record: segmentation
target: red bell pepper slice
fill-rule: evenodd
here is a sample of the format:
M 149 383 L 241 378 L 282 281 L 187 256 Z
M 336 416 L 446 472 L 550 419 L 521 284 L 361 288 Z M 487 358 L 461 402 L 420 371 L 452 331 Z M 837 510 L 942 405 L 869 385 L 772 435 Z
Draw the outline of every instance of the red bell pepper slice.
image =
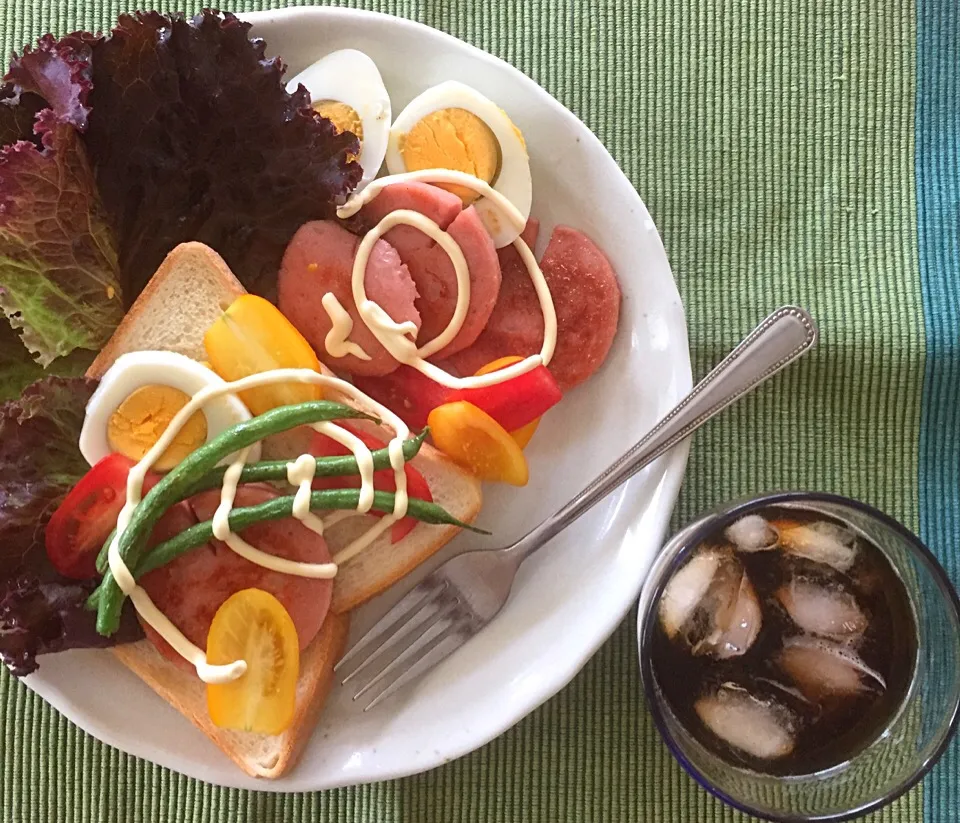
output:
M 429 414 L 436 407 L 451 402 L 466 401 L 483 410 L 508 431 L 515 431 L 537 419 L 562 399 L 562 393 L 554 377 L 546 367 L 541 365 L 521 375 L 488 387 L 452 390 L 441 385 L 410 366 L 401 365 L 396 371 L 383 377 L 355 379 L 356 387 L 378 402 L 395 412 L 413 430 L 418 431 L 426 425 Z
M 426 376 L 416 369 L 407 365 L 401 365 L 392 373 L 379 377 L 368 377 L 354 376 L 354 383 L 358 389 L 396 414 L 415 432 L 421 431 L 427 424 L 427 419 L 430 411 L 446 402 L 446 397 L 450 390 Z
M 446 402 L 466 401 L 481 409 L 508 431 L 514 431 L 537 419 L 562 399 L 562 394 L 554 377 L 545 366 L 541 365 L 529 371 L 504 382 L 485 387 L 454 390 L 448 394 Z

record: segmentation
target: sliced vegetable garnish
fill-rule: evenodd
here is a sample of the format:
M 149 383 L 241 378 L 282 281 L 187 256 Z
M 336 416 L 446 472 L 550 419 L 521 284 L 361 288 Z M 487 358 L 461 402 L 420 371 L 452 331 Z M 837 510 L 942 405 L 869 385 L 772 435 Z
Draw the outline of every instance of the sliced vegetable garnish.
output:
M 520 447 L 521 449 L 525 448 L 538 428 L 541 419 L 539 416 L 517 429 L 511 430 L 511 435 Z M 500 370 L 521 361 L 523 358 L 519 356 L 507 356 L 493 361 L 482 367 L 476 373 L 477 377 L 487 374 Z
M 541 418 L 537 418 L 519 429 L 510 432 L 511 435 L 521 449 L 526 447 L 535 433 L 539 425 Z
M 245 589 L 231 596 L 218 610 L 211 625 L 207 645 L 207 661 L 214 665 L 225 665 L 242 659 L 247 664 L 246 672 L 238 679 L 228 683 L 207 685 L 207 701 L 211 719 L 218 727 L 269 735 L 281 734 L 293 721 L 296 704 L 296 687 L 300 668 L 298 638 L 294 622 L 279 600 L 268 592 L 258 589 Z
M 45 534 L 45 546 L 50 561 L 61 574 L 74 579 L 88 579 L 96 576 L 96 557 L 103 543 L 113 530 L 125 501 L 127 477 L 130 469 L 135 465 L 134 461 L 120 454 L 111 454 L 101 460 L 87 472 L 67 495 L 47 523 Z
M 383 377 L 355 377 L 355 385 L 368 396 L 395 411 L 411 428 L 418 429 L 426 425 L 430 412 L 444 403 L 464 400 L 482 409 L 509 431 L 516 431 L 536 420 L 563 397 L 553 376 L 546 367 L 541 366 L 504 382 L 481 388 L 452 390 L 432 380 L 411 366 L 402 365 L 393 372 Z M 478 371 L 479 375 L 502 369 L 522 359 L 518 357 L 505 357 L 488 364 Z
M 466 401 L 483 410 L 508 431 L 514 431 L 537 419 L 562 399 L 562 394 L 555 379 L 545 366 L 540 365 L 529 371 L 505 381 L 486 387 L 457 390 L 448 393 L 447 402 Z M 476 373 L 485 374 L 499 370 L 521 359 L 508 357 L 492 362 Z
M 467 401 L 457 401 L 439 406 L 430 413 L 428 420 L 434 442 L 440 450 L 483 480 L 508 483 L 517 486 L 525 486 L 529 478 L 527 462 L 520 447 L 510 434 L 487 413 Z
M 408 496 L 431 502 L 433 497 L 426 480 L 418 469 L 406 462 L 403 467 L 406 478 Z M 308 452 L 319 457 L 351 454 L 350 450 L 344 445 L 321 433 L 315 433 L 311 440 Z M 360 488 L 360 481 L 358 474 L 350 477 L 340 478 L 328 477 L 314 478 L 313 489 Z M 392 468 L 384 468 L 374 472 L 374 486 L 377 490 L 392 492 L 396 492 L 396 478 Z M 403 539 L 416 525 L 416 519 L 412 517 L 405 517 L 391 526 L 391 542 L 396 543 Z M 358 437 L 372 452 L 384 448 L 386 444 L 372 435 L 345 424 L 339 424 Z
M 261 297 L 248 294 L 237 298 L 205 334 L 204 344 L 211 367 L 227 381 L 235 381 L 247 376 L 280 368 L 302 368 L 320 371 L 319 361 L 313 349 L 300 333 L 274 305 Z M 254 414 L 260 414 L 272 408 L 320 399 L 322 394 L 319 386 L 305 384 L 282 383 L 255 388 L 240 393 L 240 397 Z
M 393 411 L 413 430 L 420 430 L 426 426 L 429 413 L 435 408 L 445 402 L 450 390 L 426 376 L 411 366 L 403 364 L 390 374 L 380 377 L 367 377 L 355 376 L 354 383 L 360 391 Z

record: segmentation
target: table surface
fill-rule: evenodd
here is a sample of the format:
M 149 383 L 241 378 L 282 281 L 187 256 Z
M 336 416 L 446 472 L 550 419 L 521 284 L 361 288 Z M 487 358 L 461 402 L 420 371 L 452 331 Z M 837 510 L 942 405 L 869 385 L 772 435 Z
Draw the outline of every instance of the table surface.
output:
M 454 34 L 515 64 L 576 113 L 603 141 L 642 194 L 662 234 L 686 306 L 695 376 L 701 375 L 771 308 L 787 301 L 807 306 L 819 321 L 823 342 L 814 354 L 697 435 L 674 525 L 727 498 L 777 488 L 809 488 L 851 495 L 884 509 L 921 535 L 960 581 L 960 59 L 960 6 L 953 0 L 374 0 L 355 4 L 409 17 Z M 568 688 L 500 738 L 472 755 L 421 776 L 353 789 L 285 796 L 218 789 L 102 747 L 5 674 L 0 674 L 0 819 L 7 821 L 367 821 L 407 823 L 602 821 L 727 821 L 743 819 L 704 793 L 677 766 L 657 737 L 640 697 L 633 614 Z M 145 3 L 0 0 L 0 31 L 5 55 L 44 32 L 109 27 L 119 12 Z M 960 748 L 957 742 L 923 784 L 873 819 L 938 823 L 960 822 Z M 234 11 L 280 6 L 283 2 L 224 2 Z M 200 6 L 159 2 L 162 9 Z

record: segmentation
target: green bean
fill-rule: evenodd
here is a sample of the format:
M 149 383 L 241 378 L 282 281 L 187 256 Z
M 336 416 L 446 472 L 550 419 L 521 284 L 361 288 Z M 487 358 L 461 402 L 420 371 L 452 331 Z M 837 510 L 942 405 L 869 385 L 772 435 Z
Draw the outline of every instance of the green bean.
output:
M 171 539 L 159 544 L 148 552 L 133 574 L 137 578 L 166 564 L 183 554 L 213 539 L 212 519 L 190 527 Z M 230 530 L 236 532 L 256 523 L 292 516 L 294 495 L 276 498 L 257 505 L 232 509 L 229 518 Z M 458 520 L 434 503 L 411 497 L 408 502 L 408 515 L 424 523 L 439 525 L 452 525 L 479 533 L 484 532 Z M 360 489 L 337 489 L 333 490 L 314 491 L 311 495 L 310 509 L 315 510 L 355 510 L 359 502 Z M 395 494 L 377 491 L 374 495 L 373 509 L 390 514 L 394 509 Z
M 199 479 L 225 458 L 269 436 L 294 427 L 321 421 L 345 418 L 374 419 L 369 416 L 345 405 L 328 401 L 311 401 L 273 409 L 249 420 L 236 424 L 194 451 L 160 480 L 146 495 L 134 511 L 127 527 L 120 536 L 119 553 L 128 567 L 137 568 L 147 541 L 156 523 L 167 509 L 193 488 Z M 121 609 L 125 596 L 108 568 L 100 587 L 103 593 L 98 597 L 97 631 L 104 636 L 111 636 L 118 629 Z
M 288 464 L 292 458 L 286 460 L 264 461 L 247 465 L 241 474 L 239 483 L 249 483 L 286 480 Z M 315 477 L 330 477 L 356 475 L 360 472 L 354 455 L 317 457 Z M 189 496 L 208 489 L 221 486 L 226 467 L 218 467 L 207 473 L 189 492 Z M 415 437 L 404 441 L 403 447 L 404 461 L 410 461 L 418 452 L 429 430 L 425 429 Z M 391 464 L 388 446 L 371 452 L 375 471 L 390 468 Z
M 266 482 L 286 479 L 288 460 L 262 461 L 245 466 L 238 483 Z M 354 455 L 320 457 L 316 459 L 316 477 L 330 477 L 355 475 L 360 472 Z M 227 467 L 216 467 L 210 471 L 179 499 L 184 499 L 202 491 L 220 486 Z M 419 451 L 429 430 L 425 429 L 414 438 L 403 441 L 403 452 L 405 461 L 411 460 Z M 108 569 L 108 550 L 116 534 L 115 529 L 101 548 L 96 563 L 98 572 L 103 575 Z M 391 467 L 389 449 L 386 447 L 372 452 L 375 471 Z

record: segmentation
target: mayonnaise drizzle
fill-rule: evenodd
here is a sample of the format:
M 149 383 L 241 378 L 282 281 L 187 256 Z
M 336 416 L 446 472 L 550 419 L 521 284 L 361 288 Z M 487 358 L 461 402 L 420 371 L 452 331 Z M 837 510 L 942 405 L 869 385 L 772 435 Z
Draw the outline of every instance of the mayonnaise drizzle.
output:
M 323 535 L 325 527 L 324 521 L 312 513 L 310 509 L 312 489 L 312 483 L 316 470 L 316 460 L 314 456 L 309 454 L 302 454 L 293 462 L 287 463 L 287 478 L 290 485 L 297 487 L 293 505 L 293 516 L 317 534 Z
M 331 327 L 324 339 L 324 346 L 326 350 L 332 357 L 339 358 L 352 355 L 362 360 L 371 360 L 370 355 L 358 344 L 348 340 L 353 328 L 353 321 L 349 314 L 333 293 L 329 292 L 321 297 L 321 302 L 331 322 Z
M 449 343 L 461 329 L 469 304 L 469 271 L 459 245 L 435 223 L 418 212 L 400 209 L 389 213 L 363 237 L 354 260 L 351 285 L 354 300 L 361 318 L 380 343 L 398 361 L 411 366 L 440 384 L 453 389 L 479 388 L 504 382 L 551 361 L 556 345 L 557 329 L 556 313 L 547 283 L 529 246 L 519 236 L 514 242 L 532 280 L 544 320 L 544 340 L 540 354 L 532 355 L 509 367 L 485 375 L 460 378 L 454 377 L 426 360 Z M 424 232 L 442 246 L 453 262 L 457 277 L 458 296 L 456 311 L 444 331 L 433 340 L 418 348 L 415 341 L 418 330 L 412 322 L 397 323 L 375 302 L 368 299 L 365 289 L 366 268 L 374 245 L 390 229 L 401 224 L 410 225 Z M 508 199 L 480 179 L 466 173 L 445 169 L 428 169 L 387 176 L 374 181 L 337 210 L 338 217 L 345 218 L 353 215 L 390 185 L 405 182 L 452 183 L 472 188 L 491 201 L 514 226 L 522 231 L 527 220 Z
M 277 369 L 229 383 L 208 386 L 198 392 L 173 418 L 159 439 L 128 474 L 126 502 L 118 517 L 117 532 L 108 552 L 109 567 L 120 589 L 129 596 L 140 616 L 180 654 L 194 666 L 200 679 L 207 683 L 223 683 L 238 679 L 246 672 L 246 662 L 241 660 L 225 665 L 210 665 L 203 651 L 190 641 L 156 606 L 145 590 L 138 585 L 119 552 L 119 542 L 141 500 L 144 480 L 151 466 L 167 448 L 190 417 L 215 398 L 266 385 L 286 382 L 303 383 L 327 387 L 370 406 L 396 434 L 388 443 L 391 465 L 395 474 L 396 493 L 393 513 L 382 518 L 367 531 L 338 553 L 334 563 L 316 564 L 292 561 L 262 552 L 229 531 L 229 516 L 249 447 L 234 456 L 225 472 L 220 503 L 213 519 L 214 535 L 247 560 L 268 569 L 309 578 L 331 578 L 337 573 L 337 565 L 355 556 L 393 523 L 405 516 L 408 504 L 402 444 L 411 433 L 402 420 L 387 408 L 367 397 L 348 382 L 307 369 Z M 324 524 L 309 511 L 311 485 L 316 464 L 313 455 L 302 455 L 287 466 L 288 481 L 298 486 L 292 515 L 321 534 Z M 313 425 L 316 429 L 333 437 L 351 449 L 357 459 L 361 475 L 361 504 L 356 512 L 368 511 L 373 501 L 373 459 L 370 451 L 359 438 L 334 424 L 325 422 Z

